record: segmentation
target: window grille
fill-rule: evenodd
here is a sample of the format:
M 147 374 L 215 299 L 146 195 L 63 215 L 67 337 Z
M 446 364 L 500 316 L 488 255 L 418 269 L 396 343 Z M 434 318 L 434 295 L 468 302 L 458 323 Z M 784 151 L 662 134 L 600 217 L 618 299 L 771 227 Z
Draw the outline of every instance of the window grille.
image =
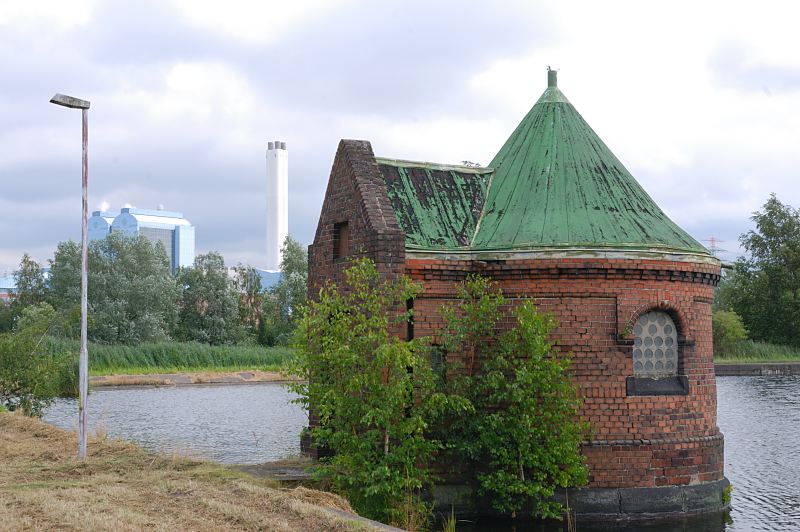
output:
M 633 329 L 634 337 L 633 359 L 634 369 L 634 375 L 638 377 L 657 377 L 677 375 L 678 367 L 678 357 L 677 330 L 671 317 L 666 313 L 659 311 L 650 311 L 639 317 Z

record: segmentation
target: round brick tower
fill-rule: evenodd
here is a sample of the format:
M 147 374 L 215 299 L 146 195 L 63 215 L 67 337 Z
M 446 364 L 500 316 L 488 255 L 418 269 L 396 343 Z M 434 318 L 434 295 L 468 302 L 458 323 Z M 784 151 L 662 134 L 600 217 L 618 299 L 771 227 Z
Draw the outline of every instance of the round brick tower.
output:
M 532 298 L 542 311 L 553 313 L 559 324 L 554 338 L 562 352 L 573 352 L 572 373 L 584 399 L 581 415 L 592 427 L 591 438 L 581 446 L 591 475 L 588 486 L 569 494 L 570 505 L 579 515 L 617 519 L 646 518 L 714 512 L 724 508 L 723 437 L 716 424 L 716 396 L 711 323 L 713 292 L 720 275 L 720 261 L 666 216 L 558 89 L 555 71 L 548 71 L 548 87 L 487 167 L 459 166 L 375 158 L 368 142 L 343 141 L 337 154 L 314 243 L 310 248 L 310 294 L 327 279 L 339 277 L 350 255 L 370 256 L 386 276 L 406 274 L 423 283 L 424 291 L 414 302 L 414 320 L 405 335 L 436 337 L 442 325 L 440 308 L 455 298 L 455 284 L 472 271 L 489 277 L 500 286 L 510 307 Z M 341 227 L 348 228 L 347 249 L 341 247 Z
M 723 437 L 716 424 L 716 394 L 712 344 L 711 304 L 720 273 L 720 262 L 665 215 L 557 88 L 556 71 L 548 71 L 548 88 L 488 166 L 492 169 L 485 200 L 469 246 L 458 250 L 406 249 L 406 271 L 426 284 L 424 294 L 414 307 L 419 316 L 434 316 L 438 298 L 452 296 L 447 281 L 459 272 L 476 270 L 497 282 L 510 301 L 533 298 L 542 310 L 553 313 L 560 324 L 555 336 L 561 349 L 574 354 L 573 371 L 584 400 L 582 417 L 592 425 L 592 438 L 581 448 L 590 470 L 589 486 L 570 499 L 577 513 L 629 517 L 647 514 L 685 514 L 719 510 L 723 505 Z

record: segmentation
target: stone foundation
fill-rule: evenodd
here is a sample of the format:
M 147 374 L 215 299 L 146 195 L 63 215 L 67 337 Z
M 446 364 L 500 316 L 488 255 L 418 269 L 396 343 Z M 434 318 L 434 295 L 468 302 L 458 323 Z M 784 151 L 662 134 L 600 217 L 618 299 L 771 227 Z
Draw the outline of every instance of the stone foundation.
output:
M 724 501 L 724 491 L 729 485 L 728 479 L 724 478 L 718 481 L 691 485 L 644 488 L 592 488 L 572 489 L 567 492 L 561 491 L 555 498 L 558 502 L 574 511 L 578 520 L 591 521 L 612 521 L 657 520 L 688 517 L 725 511 L 730 505 Z M 487 501 L 478 497 L 475 490 L 466 485 L 442 485 L 436 487 L 434 491 L 436 510 L 448 516 L 451 510 L 459 518 L 499 515 L 491 507 Z

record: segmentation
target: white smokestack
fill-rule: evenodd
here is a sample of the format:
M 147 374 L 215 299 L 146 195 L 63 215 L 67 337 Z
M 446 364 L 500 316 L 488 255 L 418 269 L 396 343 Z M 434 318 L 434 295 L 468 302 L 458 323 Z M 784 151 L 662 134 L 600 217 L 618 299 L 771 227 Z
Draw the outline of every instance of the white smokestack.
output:
M 288 234 L 288 153 L 285 142 L 269 142 L 266 154 L 267 184 L 267 214 L 266 218 L 267 240 L 266 270 L 273 271 L 279 271 L 281 259 L 281 248 Z

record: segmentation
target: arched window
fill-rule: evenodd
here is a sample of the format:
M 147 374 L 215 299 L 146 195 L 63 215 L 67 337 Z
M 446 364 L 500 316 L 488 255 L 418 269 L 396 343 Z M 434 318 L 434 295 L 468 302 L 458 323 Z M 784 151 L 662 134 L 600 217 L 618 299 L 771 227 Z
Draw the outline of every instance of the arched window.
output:
M 678 367 L 678 356 L 677 331 L 673 320 L 666 312 L 652 310 L 639 317 L 633 329 L 634 337 L 633 357 L 634 377 L 661 377 L 677 375 Z

